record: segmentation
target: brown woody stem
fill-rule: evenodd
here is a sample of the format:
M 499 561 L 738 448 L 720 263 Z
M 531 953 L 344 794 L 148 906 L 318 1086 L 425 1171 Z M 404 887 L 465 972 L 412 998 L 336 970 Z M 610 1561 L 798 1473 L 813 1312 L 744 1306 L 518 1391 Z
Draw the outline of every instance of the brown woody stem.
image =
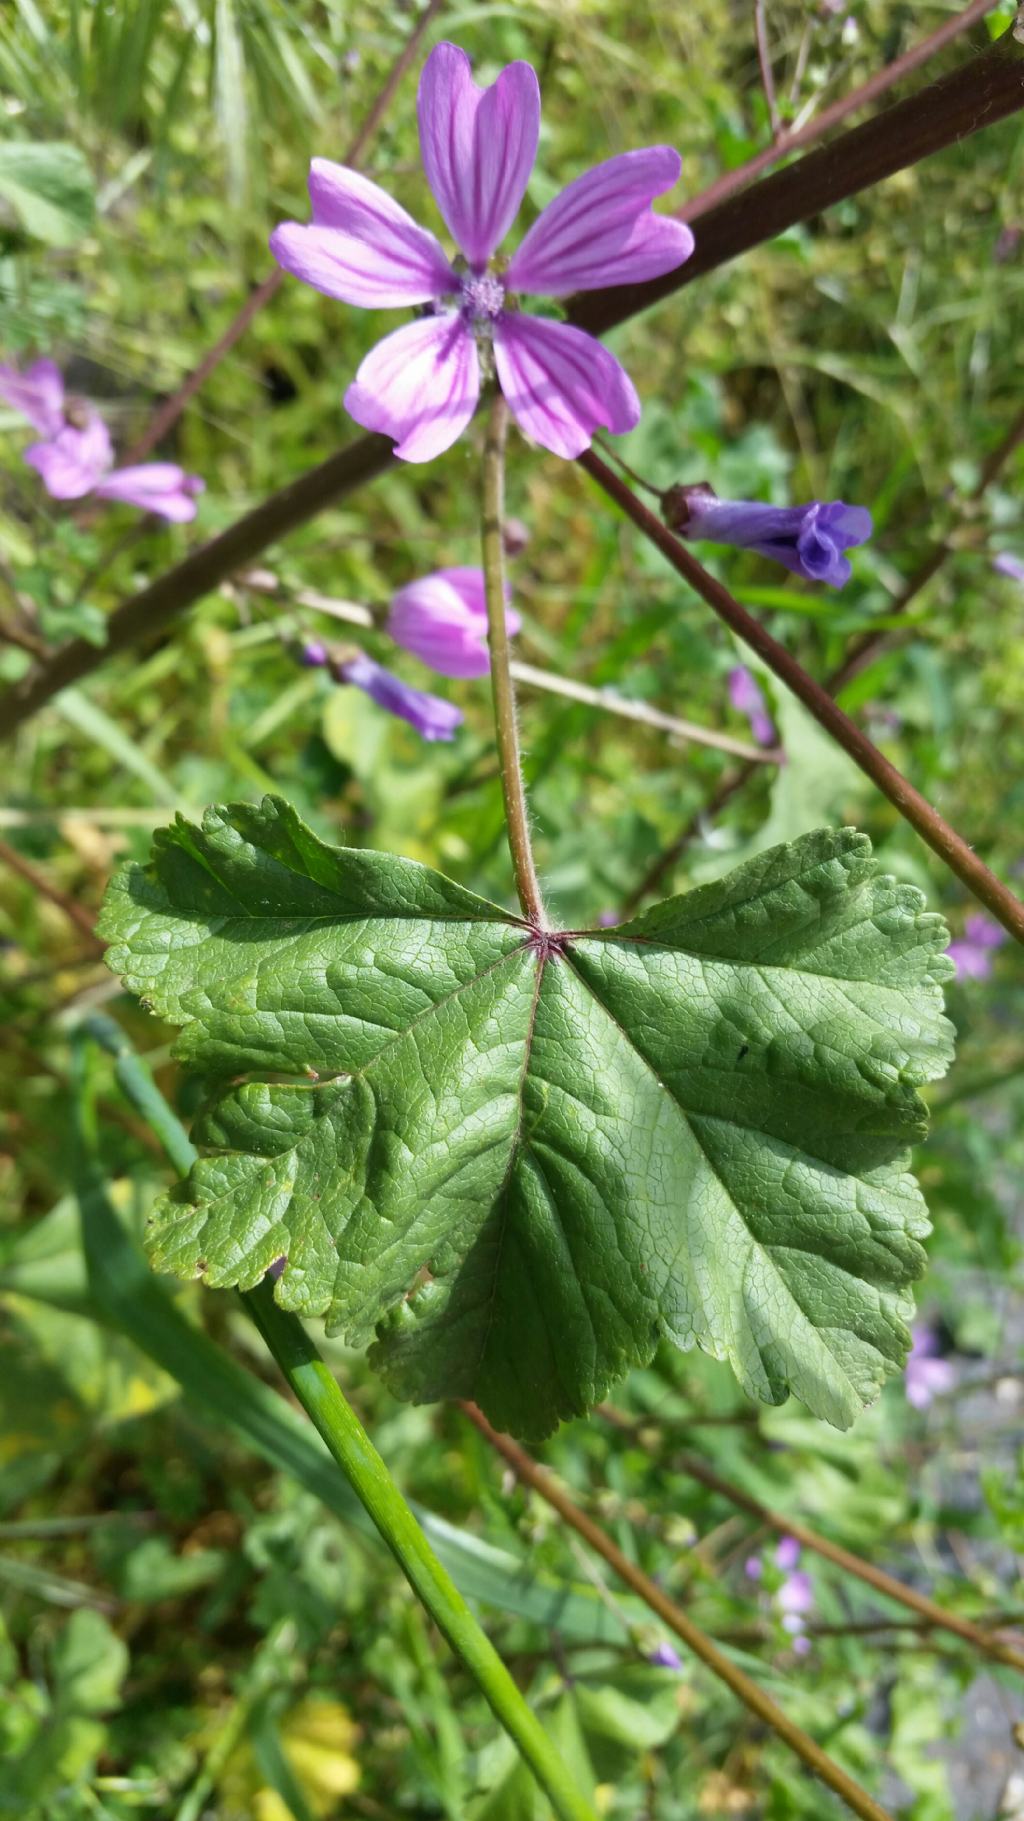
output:
M 580 464 L 715 612 L 760 658 L 805 706 L 952 871 L 1019 943 L 1024 944 L 1024 905 L 980 860 L 971 847 L 879 750 L 866 735 L 776 639 L 697 561 L 690 551 L 592 450 L 578 458 Z
M 460 1408 L 521 1481 L 536 1491 L 583 1540 L 602 1557 L 614 1572 L 759 1719 L 776 1733 L 822 1781 L 838 1794 L 848 1807 L 865 1821 L 891 1821 L 891 1817 L 865 1790 L 823 1751 L 821 1747 L 780 1709 L 775 1702 L 716 1645 L 662 1589 L 627 1558 L 603 1530 L 571 1500 L 557 1481 L 509 1437 L 494 1430 L 481 1411 L 472 1403 L 460 1402 Z
M 722 1477 L 695 1456 L 684 1454 L 673 1459 L 675 1466 L 779 1534 L 793 1537 L 796 1541 L 872 1587 L 875 1591 L 915 1612 L 924 1624 L 953 1633 L 989 1657 L 1024 1671 L 1024 1652 L 1004 1642 L 976 1623 L 944 1609 L 932 1600 L 810 1528 L 800 1520 L 778 1513 Z

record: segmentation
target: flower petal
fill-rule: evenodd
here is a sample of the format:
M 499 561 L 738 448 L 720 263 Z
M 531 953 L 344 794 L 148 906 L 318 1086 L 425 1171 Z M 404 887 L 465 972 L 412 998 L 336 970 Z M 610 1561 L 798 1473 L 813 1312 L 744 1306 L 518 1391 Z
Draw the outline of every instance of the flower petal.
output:
M 601 426 L 618 435 L 633 428 L 640 419 L 640 402 L 630 379 L 615 357 L 592 337 L 571 325 L 518 314 L 508 314 L 497 320 L 494 345 L 497 374 L 505 398 L 521 429 L 538 444 L 565 458 L 574 458 L 589 446 L 593 431 Z
M 472 418 L 479 397 L 480 375 L 476 341 L 458 313 L 427 317 L 403 327 L 384 338 L 365 358 L 345 396 L 345 407 L 362 427 L 394 438 L 396 455 L 407 461 L 427 461 L 452 446 Z
M 457 289 L 457 279 L 436 237 L 421 227 L 384 190 L 354 170 L 321 158 L 311 161 L 309 184 L 313 223 L 283 223 L 272 234 L 269 247 L 278 263 L 293 275 L 330 296 L 361 307 L 401 307 L 430 301 Z
M 113 454 L 109 431 L 98 414 L 93 414 L 83 428 L 66 425 L 54 438 L 31 446 L 25 452 L 24 460 L 38 471 L 50 496 L 59 499 L 77 499 L 91 492 L 112 463 Z
M 462 712 L 442 699 L 413 688 L 365 654 L 361 653 L 342 666 L 339 675 L 342 680 L 363 690 L 384 710 L 407 721 L 426 741 L 450 741 L 464 718 Z
M 574 291 L 648 280 L 683 264 L 693 251 L 694 237 L 687 225 L 670 217 L 655 215 L 650 207 L 653 198 L 675 185 L 682 165 L 678 153 L 668 146 L 634 150 L 607 160 L 569 184 L 541 213 L 510 262 L 506 282 L 512 291 L 563 297 Z
M 519 61 L 506 66 L 491 87 L 483 89 L 473 81 L 469 56 L 456 46 L 444 42 L 435 47 L 423 68 L 418 97 L 421 151 L 427 178 L 447 225 L 473 269 L 482 269 L 509 229 L 519 209 L 536 156 L 540 119 L 540 89 L 532 65 Z
M 460 597 L 467 611 L 486 626 L 487 617 L 486 590 L 483 569 L 471 566 L 453 566 L 436 572 L 440 577 L 447 581 Z M 511 606 L 506 606 L 506 621 L 509 637 L 515 636 L 521 629 L 521 617 Z M 506 601 L 511 599 L 511 585 L 506 581 L 505 587 Z
M 44 437 L 51 438 L 57 435 L 64 425 L 64 385 L 62 375 L 53 361 L 44 358 L 37 361 L 20 374 L 14 366 L 0 365 L 0 398 L 25 418 L 30 425 Z
M 394 641 L 441 674 L 461 678 L 481 677 L 489 671 L 489 659 L 484 576 L 480 568 L 456 567 L 421 577 L 396 592 L 392 599 L 387 629 Z M 520 616 L 506 607 L 506 625 L 510 637 L 519 631 Z
M 187 474 L 178 464 L 153 462 L 112 470 L 95 487 L 97 497 L 121 501 L 174 522 L 189 522 L 196 516 L 196 498 L 205 488 L 200 477 Z

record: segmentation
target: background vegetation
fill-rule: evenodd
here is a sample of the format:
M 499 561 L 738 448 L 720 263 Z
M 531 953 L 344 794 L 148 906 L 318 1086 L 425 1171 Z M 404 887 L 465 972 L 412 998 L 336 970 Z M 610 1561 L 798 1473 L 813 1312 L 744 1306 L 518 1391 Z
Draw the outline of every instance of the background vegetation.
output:
M 0 834 L 50 887 L 0 866 L 6 1138 L 0 1239 L 0 1813 L 38 1818 L 434 1816 L 520 1821 L 545 1812 L 505 1741 L 373 1540 L 248 1445 L 203 1395 L 203 1332 L 268 1381 L 273 1371 L 231 1296 L 166 1286 L 195 1339 L 171 1370 L 111 1324 L 143 1306 L 132 1247 L 167 1163 L 119 1088 L 114 1057 L 80 1040 L 84 1015 L 112 1011 L 186 1119 L 191 1088 L 168 1060 L 168 1036 L 115 992 L 86 933 L 112 868 L 176 810 L 279 789 L 324 836 L 413 855 L 504 901 L 511 889 L 485 687 L 441 684 L 467 713 L 459 739 L 439 748 L 294 660 L 301 638 L 349 633 L 295 602 L 304 588 L 367 604 L 435 565 L 476 561 L 474 446 L 469 437 L 429 468 L 394 471 L 272 552 L 276 596 L 233 583 L 160 639 L 59 698 L 20 733 Z M 842 700 L 1005 879 L 1024 868 L 1024 592 L 991 558 L 1024 551 L 1021 450 L 976 506 L 965 501 L 1018 409 L 1024 287 L 1024 129 L 1017 118 L 970 140 L 714 274 L 614 337 L 646 404 L 627 459 L 656 483 L 707 479 L 724 495 L 867 503 L 877 526 L 844 593 L 815 592 L 756 560 L 722 552 L 717 570 L 819 677 L 886 611 L 933 538 L 948 534 L 956 550 L 914 608 L 912 636 L 860 675 Z M 961 1052 L 919 1164 L 936 1228 L 921 1298 L 952 1387 L 917 1411 L 896 1382 L 849 1436 L 743 1399 L 724 1366 L 668 1351 L 622 1386 L 615 1411 L 567 1427 L 544 1453 L 587 1509 L 847 1767 L 911 1821 L 1024 1815 L 1020 1677 L 929 1631 L 824 1561 L 802 1560 L 813 1587 L 803 1655 L 784 1626 L 774 1537 L 684 1470 L 683 1451 L 965 1613 L 1016 1611 L 1024 1536 L 1020 1268 L 1024 971 L 1008 943 L 987 980 L 960 979 L 949 994 Z M 269 270 L 268 229 L 303 205 L 309 154 L 341 155 L 413 23 L 410 7 L 334 0 L 13 0 L 0 17 L 0 348 L 5 359 L 49 352 L 103 408 L 125 449 Z M 840 1808 L 699 1669 L 651 1662 L 666 1637 L 502 1470 L 457 1411 L 398 1407 L 354 1355 L 327 1351 L 405 1492 L 461 1530 L 454 1564 L 516 1675 L 614 1821 L 818 1817 Z M 0 419 L 0 620 L 36 639 L 96 638 L 117 601 L 352 435 L 339 399 L 380 322 L 286 282 L 186 413 L 167 450 L 208 482 L 196 527 L 155 530 L 124 509 L 61 510 L 36 485 L 13 414 Z M 681 148 L 687 194 L 763 146 L 770 128 L 746 5 L 522 0 L 445 9 L 432 31 L 464 44 L 486 79 L 516 55 L 538 66 L 546 112 L 530 207 L 604 155 L 662 139 Z M 742 736 L 725 684 L 738 653 L 706 610 L 570 466 L 512 442 L 509 507 L 530 531 L 513 573 L 523 659 Z M 594 710 L 526 694 L 524 727 L 540 866 L 567 925 L 613 910 L 712 792 L 728 759 Z M 768 767 L 688 846 L 671 883 L 709 878 L 758 846 L 841 820 L 866 828 L 890 871 L 921 884 L 959 934 L 972 906 L 942 868 L 796 705 L 770 690 L 789 763 Z M 795 118 L 848 89 L 947 16 L 938 4 L 772 2 L 767 17 L 783 111 Z M 106 1301 L 88 1279 L 78 1231 L 77 1083 L 87 1069 L 111 1197 Z M 423 216 L 410 77 L 375 139 L 368 169 Z M 29 662 L 22 642 L 0 645 L 0 677 L 14 681 Z M 939 60 L 944 68 L 987 40 L 984 24 Z M 397 659 L 407 680 L 433 685 L 413 659 Z

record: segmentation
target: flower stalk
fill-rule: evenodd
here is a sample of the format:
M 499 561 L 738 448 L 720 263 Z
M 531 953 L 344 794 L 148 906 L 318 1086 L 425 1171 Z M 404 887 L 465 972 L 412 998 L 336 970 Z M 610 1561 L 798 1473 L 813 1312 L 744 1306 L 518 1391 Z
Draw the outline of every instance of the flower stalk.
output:
M 521 762 L 516 701 L 510 666 L 510 652 L 507 626 L 503 536 L 505 448 L 508 416 L 504 398 L 496 391 L 491 405 L 483 459 L 482 510 L 482 565 L 484 570 L 493 699 L 498 752 L 509 844 L 518 895 L 524 916 L 536 929 L 546 929 L 548 924 L 533 856 Z
M 267 1279 L 242 1298 L 289 1385 L 388 1546 L 416 1594 L 457 1656 L 472 1674 L 499 1721 L 508 1732 L 548 1798 L 557 1821 L 597 1821 L 593 1809 L 574 1784 L 563 1761 L 429 1543 L 352 1408 L 297 1318 L 276 1305 L 271 1281 Z

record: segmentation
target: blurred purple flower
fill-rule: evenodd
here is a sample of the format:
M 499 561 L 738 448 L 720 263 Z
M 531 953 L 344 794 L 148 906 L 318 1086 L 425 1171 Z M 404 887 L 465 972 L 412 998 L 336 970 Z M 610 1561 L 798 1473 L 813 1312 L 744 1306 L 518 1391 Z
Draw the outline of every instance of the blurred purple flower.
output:
M 313 639 L 304 642 L 298 650 L 299 661 L 304 667 L 317 668 L 325 667 L 330 661 L 330 655 L 327 648 L 321 641 Z
M 681 1672 L 684 1667 L 682 1659 L 672 1645 L 667 1642 L 662 1642 L 647 1655 L 647 1662 L 653 1666 L 665 1668 Z
M 934 1326 L 926 1322 L 919 1322 L 912 1327 L 913 1346 L 907 1360 L 905 1374 L 905 1387 L 907 1400 L 916 1410 L 925 1410 L 935 1398 L 953 1389 L 956 1381 L 955 1367 L 939 1355 L 939 1337 Z
M 62 375 L 53 362 L 43 358 L 21 374 L 11 366 L 0 366 L 0 397 L 15 408 L 44 439 L 26 449 L 24 458 L 39 474 L 50 496 L 59 500 L 77 500 L 88 495 L 123 502 L 174 522 L 188 522 L 196 516 L 196 497 L 205 489 L 201 477 L 187 474 L 179 465 L 165 462 L 147 463 L 116 469 L 109 430 L 97 411 L 85 401 L 66 401 Z
M 728 691 L 732 706 L 747 717 L 754 740 L 762 747 L 773 747 L 777 744 L 778 736 L 761 689 L 752 673 L 743 666 L 736 666 L 728 672 Z
M 781 508 L 754 501 L 720 500 L 709 486 L 702 484 L 671 488 L 665 496 L 667 521 L 687 539 L 752 549 L 806 578 L 840 588 L 853 573 L 844 551 L 864 543 L 872 533 L 872 517 L 866 508 L 846 505 L 843 501 L 813 501 L 801 506 Z
M 442 570 L 407 584 L 393 596 L 387 629 L 394 641 L 441 674 L 459 679 L 485 676 L 490 668 L 484 576 L 480 568 L 458 567 Z M 510 637 L 518 633 L 521 623 L 518 613 L 506 608 L 506 626 Z
M 761 1580 L 763 1573 L 763 1564 L 761 1558 L 755 1554 L 745 1559 L 744 1570 L 747 1577 L 753 1580 Z
M 338 674 L 339 680 L 362 689 L 378 705 L 390 713 L 407 721 L 426 741 L 450 741 L 463 719 L 461 711 L 445 701 L 408 685 L 365 654 L 359 654 L 339 667 Z
M 1024 561 L 1009 553 L 1001 553 L 993 559 L 992 567 L 996 572 L 1018 582 L 1024 583 Z
M 964 935 L 950 942 L 946 953 L 954 961 L 958 979 L 988 979 L 993 971 L 992 952 L 1002 946 L 1008 939 L 1007 932 L 995 921 L 982 913 L 976 913 L 966 918 Z
M 787 1574 L 776 1596 L 776 1603 L 782 1615 L 782 1626 L 792 1634 L 801 1633 L 805 1627 L 805 1614 L 812 1609 L 814 1602 L 812 1584 L 807 1572 L 800 1570 Z
M 43 437 L 54 437 L 64 425 L 64 390 L 62 377 L 55 363 L 48 359 L 39 359 L 21 374 L 11 365 L 0 365 L 0 398 L 14 409 Z
M 598 425 L 620 434 L 639 422 L 640 402 L 624 368 L 597 340 L 568 323 L 530 316 L 506 305 L 511 292 L 551 297 L 654 278 L 680 265 L 693 252 L 693 234 L 682 222 L 652 213 L 652 200 L 677 183 L 681 158 L 670 146 L 633 151 L 612 158 L 575 180 L 540 213 L 505 270 L 491 262 L 518 213 L 535 160 L 540 126 L 540 94 L 536 73 L 526 61 L 511 62 L 487 90 L 474 83 L 469 57 L 455 45 L 440 43 L 425 61 L 418 93 L 420 144 L 427 181 L 462 256 L 452 263 L 437 240 L 373 182 L 347 167 L 314 158 L 310 172 L 311 223 L 282 223 L 271 236 L 271 252 L 285 270 L 333 298 L 364 308 L 426 307 L 416 320 L 387 335 L 365 358 L 345 396 L 346 408 L 362 427 L 391 437 L 402 460 L 427 461 L 452 446 L 474 415 L 484 378 L 493 371 L 520 429 L 541 446 L 569 459 L 582 453 Z
M 789 1573 L 798 1567 L 802 1551 L 800 1543 L 794 1538 L 790 1536 L 784 1536 L 776 1549 L 775 1557 L 776 1565 L 785 1573 Z

